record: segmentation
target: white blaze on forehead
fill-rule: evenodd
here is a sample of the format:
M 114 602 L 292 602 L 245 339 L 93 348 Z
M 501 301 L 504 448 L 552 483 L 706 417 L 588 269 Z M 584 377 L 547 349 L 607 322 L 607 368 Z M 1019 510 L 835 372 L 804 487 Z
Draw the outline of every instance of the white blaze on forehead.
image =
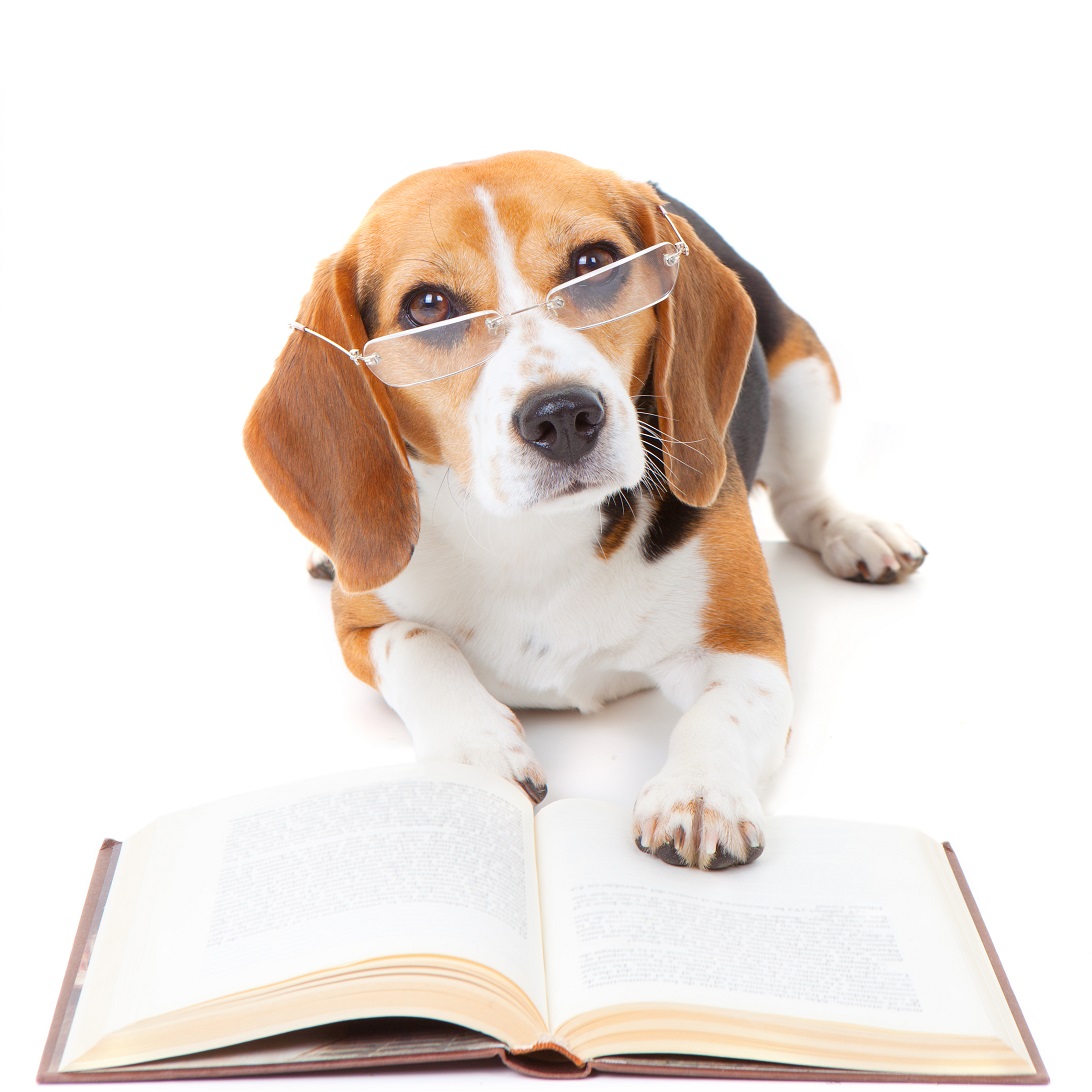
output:
M 466 412 L 471 455 L 469 480 L 464 482 L 470 494 L 488 511 L 496 515 L 520 512 L 545 500 L 556 502 L 566 499 L 566 484 L 577 490 L 572 503 L 593 509 L 606 494 L 638 483 L 644 470 L 644 453 L 635 409 L 619 369 L 584 335 L 549 318 L 518 269 L 513 240 L 501 224 L 491 193 L 480 185 L 473 192 L 484 214 L 489 253 L 497 278 L 497 310 L 506 314 L 532 307 L 508 323 L 494 353 L 480 371 Z M 566 386 L 586 387 L 598 393 L 606 410 L 606 421 L 594 450 L 574 467 L 560 467 L 520 437 L 513 423 L 516 412 L 535 392 Z
M 477 186 L 473 194 L 483 209 L 488 233 L 490 254 L 497 276 L 498 295 L 497 308 L 503 313 L 510 313 L 521 308 L 531 306 L 536 302 L 531 291 L 519 275 L 516 264 L 514 249 L 499 220 L 491 194 L 483 186 Z

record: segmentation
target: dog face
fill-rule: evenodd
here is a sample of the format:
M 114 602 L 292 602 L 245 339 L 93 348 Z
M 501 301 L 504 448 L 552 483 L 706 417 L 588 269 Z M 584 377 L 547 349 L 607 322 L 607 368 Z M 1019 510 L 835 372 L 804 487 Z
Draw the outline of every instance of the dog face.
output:
M 301 332 L 292 335 L 246 426 L 247 450 L 266 486 L 304 534 L 329 554 L 347 591 L 378 587 L 406 566 L 418 533 L 419 513 L 409 457 L 450 468 L 463 492 L 497 515 L 598 504 L 610 495 L 637 485 L 654 464 L 670 491 L 688 504 L 707 505 L 715 498 L 725 472 L 724 437 L 753 338 L 754 310 L 737 280 L 696 238 L 683 221 L 676 224 L 690 248 L 673 294 L 656 306 L 589 330 L 571 330 L 539 306 L 556 285 L 660 242 L 675 241 L 654 189 L 554 154 L 518 153 L 416 174 L 380 196 L 342 253 L 322 264 L 301 309 L 301 323 L 348 348 L 360 348 L 370 339 L 485 310 L 511 316 L 497 351 L 480 367 L 414 386 L 389 387 L 324 343 Z
M 588 331 L 570 330 L 537 306 L 554 286 L 644 246 L 644 210 L 606 176 L 587 171 L 578 207 L 565 192 L 573 184 L 570 170 L 543 171 L 541 160 L 520 159 L 494 177 L 459 168 L 415 176 L 383 196 L 366 218 L 356 242 L 366 283 L 376 286 L 364 310 L 370 337 L 480 311 L 518 312 L 494 355 L 484 365 L 448 378 L 388 391 L 405 441 L 423 460 L 449 465 L 464 490 L 495 515 L 513 514 L 538 506 L 594 505 L 613 492 L 636 485 L 644 472 L 644 457 L 634 400 L 648 371 L 657 323 L 650 309 Z M 402 259 L 384 259 L 384 240 L 394 235 Z

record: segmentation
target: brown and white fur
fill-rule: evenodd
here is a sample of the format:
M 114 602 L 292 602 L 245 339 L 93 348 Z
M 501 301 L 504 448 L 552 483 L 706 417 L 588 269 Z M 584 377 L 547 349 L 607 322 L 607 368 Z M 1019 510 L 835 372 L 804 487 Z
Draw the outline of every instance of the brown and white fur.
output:
M 565 328 L 539 309 L 520 316 L 495 356 L 478 369 L 413 387 L 390 388 L 316 337 L 293 331 L 246 424 L 246 449 L 265 485 L 302 533 L 318 546 L 312 571 L 336 571 L 332 599 L 337 633 L 349 670 L 377 689 L 406 723 L 420 757 L 471 763 L 498 771 L 541 800 L 546 778 L 511 707 L 596 709 L 615 698 L 655 684 L 680 710 L 665 766 L 636 797 L 633 830 L 640 847 L 670 863 L 715 868 L 752 861 L 764 845 L 760 787 L 783 758 L 793 707 L 781 625 L 749 510 L 748 489 L 754 477 L 768 487 L 774 511 L 791 540 L 817 552 L 839 577 L 884 582 L 918 567 L 925 553 L 903 530 L 849 513 L 829 495 L 821 475 L 839 386 L 828 355 L 807 323 L 785 306 L 762 277 L 682 205 L 667 207 L 689 248 L 672 296 L 653 308 L 584 333 Z M 344 249 L 320 265 L 298 320 L 349 349 L 404 327 L 406 296 L 422 286 L 440 286 L 470 310 L 496 309 L 506 314 L 542 301 L 551 287 L 572 277 L 573 254 L 592 243 L 607 243 L 622 255 L 673 238 L 655 189 L 550 153 L 516 153 L 413 175 L 380 196 Z M 550 458 L 520 434 L 515 418 L 531 397 L 575 387 L 595 391 L 605 412 L 593 446 L 573 462 Z M 768 427 L 763 444 L 766 411 L 763 356 L 769 368 Z

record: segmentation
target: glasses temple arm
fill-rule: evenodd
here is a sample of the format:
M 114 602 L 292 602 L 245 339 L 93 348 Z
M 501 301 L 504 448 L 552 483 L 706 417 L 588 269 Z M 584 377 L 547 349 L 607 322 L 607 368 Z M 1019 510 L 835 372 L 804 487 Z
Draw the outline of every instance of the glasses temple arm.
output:
M 688 246 L 663 206 L 661 205 L 659 209 L 671 227 L 678 241 L 675 245 L 677 253 L 689 256 L 689 250 Z
M 293 321 L 289 323 L 290 328 L 312 335 L 337 349 L 352 360 L 358 365 L 365 359 L 360 349 L 347 350 L 342 346 L 314 330 L 307 327 L 297 321 Z

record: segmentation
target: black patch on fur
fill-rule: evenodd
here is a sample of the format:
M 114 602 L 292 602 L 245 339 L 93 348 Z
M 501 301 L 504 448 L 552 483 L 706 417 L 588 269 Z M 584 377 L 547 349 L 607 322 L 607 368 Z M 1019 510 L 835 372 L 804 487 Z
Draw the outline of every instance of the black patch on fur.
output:
M 705 510 L 687 505 L 668 491 L 661 495 L 641 544 L 642 552 L 646 560 L 654 562 L 685 542 L 700 526 Z
M 606 538 L 625 514 L 625 503 L 623 497 L 623 492 L 629 493 L 633 491 L 628 490 L 607 496 L 600 504 L 600 510 L 602 514 L 601 537 Z
M 710 248 L 720 261 L 736 273 L 755 306 L 757 318 L 757 336 L 768 354 L 784 339 L 788 326 L 788 309 L 765 276 L 735 251 L 704 219 L 688 206 L 667 194 L 654 183 L 650 183 L 668 207 L 668 212 L 675 211 L 685 218 L 700 239 Z
M 648 469 L 640 487 L 651 503 L 651 517 L 641 541 L 642 554 L 647 561 L 654 562 L 685 542 L 700 525 L 706 510 L 688 505 L 676 497 L 666 486 L 662 445 L 657 433 L 647 428 L 642 428 L 642 439 L 645 449 Z M 642 420 L 659 425 L 654 409 L 655 401 L 651 394 L 652 379 L 651 374 L 646 382 L 646 390 L 637 401 L 638 415 Z
M 597 542 L 597 546 L 600 557 L 606 560 L 625 544 L 637 522 L 637 512 L 640 502 L 641 489 L 625 489 L 606 498 L 600 505 L 600 530 Z
M 770 415 L 769 384 L 766 357 L 759 339 L 755 337 L 737 402 L 729 424 L 728 437 L 748 491 L 753 487 L 764 446 Z

